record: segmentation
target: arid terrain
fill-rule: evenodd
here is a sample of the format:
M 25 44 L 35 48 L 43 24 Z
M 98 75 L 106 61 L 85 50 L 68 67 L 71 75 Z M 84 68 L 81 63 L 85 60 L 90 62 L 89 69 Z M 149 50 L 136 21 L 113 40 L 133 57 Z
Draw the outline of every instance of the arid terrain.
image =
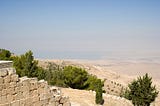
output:
M 157 86 L 156 87 L 160 92 L 160 63 L 143 62 L 123 61 L 115 61 L 95 60 L 97 61 L 87 60 L 40 60 L 40 64 L 43 66 L 45 66 L 46 62 L 53 62 L 60 65 L 62 64 L 65 65 L 75 65 L 84 68 L 91 74 L 95 75 L 99 78 L 104 79 L 106 79 L 105 83 L 104 88 L 107 92 L 103 96 L 105 101 L 104 104 L 104 106 L 132 106 L 131 102 L 119 97 L 118 94 L 120 93 L 121 89 L 126 87 L 130 81 L 131 82 L 134 78 L 135 79 L 139 76 L 141 76 L 147 73 L 153 78 L 153 84 Z M 96 106 L 94 99 L 95 93 L 91 91 L 87 91 L 79 90 L 68 88 L 62 88 L 62 92 L 66 95 L 70 97 L 71 102 L 73 106 Z M 160 104 L 160 96 L 158 96 L 154 104 L 156 105 L 154 106 L 160 106 L 157 104 Z

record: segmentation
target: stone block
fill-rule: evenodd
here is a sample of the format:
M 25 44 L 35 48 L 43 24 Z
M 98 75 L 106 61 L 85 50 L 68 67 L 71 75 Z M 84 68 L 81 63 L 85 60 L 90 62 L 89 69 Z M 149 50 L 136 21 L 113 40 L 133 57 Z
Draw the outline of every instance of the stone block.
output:
M 6 96 L 7 94 L 7 89 L 2 89 L 2 96 Z
M 33 102 L 32 103 L 32 98 L 26 98 L 25 101 L 25 106 L 32 106 Z
M 65 106 L 71 106 L 71 103 L 70 102 L 66 102 L 62 105 Z
M 18 100 L 13 102 L 12 101 L 11 106 L 20 106 L 20 101 Z
M 53 87 L 50 87 L 51 92 L 52 92 L 57 95 L 61 95 L 61 90 L 57 87 L 51 86 Z
M 38 87 L 41 88 L 45 88 L 47 85 L 48 84 L 47 81 L 41 80 L 39 81 L 38 82 Z
M 41 102 L 39 101 L 35 102 L 31 105 L 34 106 L 42 106 Z M 52 106 L 54 106 L 53 104 Z
M 55 101 L 58 102 L 61 100 L 62 96 L 60 95 L 56 95 L 55 97 Z
M 10 82 L 10 87 L 16 87 L 17 86 L 16 82 Z
M 0 90 L 0 98 L 2 95 L 2 90 Z
M 22 86 L 21 89 L 22 92 L 28 91 L 28 93 L 30 89 L 29 86 Z
M 19 75 L 14 74 L 12 75 L 11 76 L 11 82 L 18 82 L 19 81 L 18 76 Z
M 7 90 L 7 94 L 13 95 L 15 92 L 14 93 L 14 88 L 13 87 L 9 87 Z
M 17 92 L 16 97 L 15 95 L 15 100 L 21 100 L 19 99 L 24 98 L 23 95 L 23 93 L 21 92 Z
M 41 88 L 41 87 L 37 89 L 38 91 L 38 93 L 39 95 L 45 93 L 45 92 L 44 88 Z
M 49 99 L 49 103 L 52 103 L 50 104 L 55 103 L 55 99 L 56 98 L 52 97 Z
M 38 96 L 35 96 L 32 98 L 32 102 L 35 103 L 41 100 L 40 99 Z
M 0 84 L 3 84 L 4 82 L 3 78 L 1 76 L 0 78 Z
M 17 87 L 21 87 L 22 85 L 22 83 L 21 82 L 17 82 Z
M 3 89 L 8 89 L 10 87 L 10 83 L 4 83 L 3 85 Z
M 8 103 L 4 103 L 6 104 L 0 104 L 0 106 L 10 106 L 10 104 Z
M 4 77 L 4 83 L 10 83 L 11 81 L 10 75 L 8 75 Z
M 16 74 L 16 70 L 13 68 L 8 68 L 8 75 L 11 75 Z
M 23 99 L 21 99 L 19 103 L 20 106 L 27 106 L 25 104 L 25 100 Z
M 63 96 L 62 97 L 60 100 L 60 104 L 61 102 L 62 104 L 70 100 L 68 99 L 70 98 Z
M 8 73 L 7 69 L 0 69 L 0 77 L 4 77 L 7 76 Z
M 22 88 L 20 87 L 14 87 L 14 91 L 15 93 L 22 92 L 20 89 Z
M 13 101 L 13 96 L 9 94 L 7 96 L 7 102 L 9 103 Z
M 38 88 L 38 84 L 36 79 L 35 81 L 30 81 L 30 90 L 34 90 Z
M 49 103 L 48 106 L 56 106 L 56 102 L 51 102 L 53 103 Z
M 22 93 L 24 94 L 22 94 L 24 98 L 28 98 L 29 96 L 29 91 L 23 91 Z
M 48 106 L 48 99 L 45 99 L 40 101 L 42 105 L 43 106 Z
M 7 96 L 5 95 L 6 96 L 1 96 L 1 104 L 3 104 L 7 103 Z
M 29 79 L 27 79 L 21 83 L 23 84 L 21 85 L 25 86 L 30 87 Z
M 45 94 L 40 94 L 39 98 L 40 96 L 40 101 L 47 99 L 46 98 Z
M 2 84 L 0 84 L 0 91 L 2 91 L 4 85 Z
M 29 92 L 29 94 L 31 97 L 36 96 L 38 96 L 38 90 L 33 90 Z

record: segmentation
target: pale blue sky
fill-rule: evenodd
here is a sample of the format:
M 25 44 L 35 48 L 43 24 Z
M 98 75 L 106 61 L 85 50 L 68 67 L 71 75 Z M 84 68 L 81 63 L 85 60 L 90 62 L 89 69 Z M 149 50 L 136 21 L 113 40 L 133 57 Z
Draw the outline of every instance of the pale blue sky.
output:
M 138 55 L 143 53 L 148 54 L 151 52 L 155 53 L 159 55 L 160 51 L 160 0 L 0 0 L 0 48 L 8 49 L 16 53 L 20 54 L 30 49 L 33 51 L 35 56 L 39 58 L 84 58 L 86 59 L 101 58 L 105 57 L 110 54 L 122 54 L 124 55 L 128 53 L 136 54 Z

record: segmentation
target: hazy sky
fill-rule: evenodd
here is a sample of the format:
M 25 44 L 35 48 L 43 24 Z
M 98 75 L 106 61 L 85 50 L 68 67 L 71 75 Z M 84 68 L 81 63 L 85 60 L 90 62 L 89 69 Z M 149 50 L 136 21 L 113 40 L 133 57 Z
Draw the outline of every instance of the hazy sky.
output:
M 20 54 L 30 49 L 33 51 L 35 56 L 39 58 L 82 58 L 105 57 L 105 55 L 114 53 L 120 54 L 133 53 L 148 53 L 153 52 L 158 54 L 160 50 L 160 0 L 0 0 L 0 48 L 8 49 L 16 53 Z

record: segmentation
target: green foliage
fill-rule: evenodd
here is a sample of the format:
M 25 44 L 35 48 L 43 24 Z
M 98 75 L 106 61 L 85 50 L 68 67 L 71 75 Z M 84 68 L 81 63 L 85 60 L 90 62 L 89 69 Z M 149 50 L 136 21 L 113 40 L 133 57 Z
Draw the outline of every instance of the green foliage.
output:
M 136 106 L 150 106 L 150 103 L 154 101 L 158 94 L 158 92 L 155 87 L 156 86 L 152 86 L 152 78 L 147 75 L 149 74 L 145 74 L 143 77 L 139 77 L 138 79 L 133 81 L 132 83 L 128 85 L 129 89 L 126 90 L 124 94 L 124 97 L 130 100 L 132 100 L 132 103 Z
M 50 83 L 52 85 L 54 85 L 62 87 L 68 87 L 67 83 L 66 85 L 64 78 L 65 80 L 63 70 L 55 70 L 53 71 L 52 72 L 52 79 Z
M 88 74 L 84 69 L 76 67 L 71 66 L 68 66 L 64 67 L 64 71 L 63 69 L 64 75 L 64 79 L 66 84 L 72 88 L 77 89 L 84 89 L 85 87 L 85 82 L 86 82 L 88 78 Z
M 84 70 L 84 69 L 71 66 L 65 66 L 63 72 L 64 70 L 64 76 L 66 85 L 67 85 L 72 88 L 79 89 L 86 89 L 96 91 L 96 97 L 95 102 L 98 104 L 103 104 L 104 102 L 102 94 L 103 94 L 103 90 L 102 88 L 104 85 L 104 81 L 102 81 L 95 76 L 91 75 L 88 74 L 87 71 Z
M 46 70 L 42 69 L 44 68 L 38 67 L 36 74 L 35 78 L 36 77 L 39 79 L 37 80 L 46 79 Z
M 14 60 L 13 65 L 17 71 L 17 73 L 20 77 L 24 76 L 33 77 L 37 76 L 37 71 L 41 69 L 38 69 L 37 65 L 38 63 L 38 61 L 35 61 L 33 55 L 34 54 L 30 51 L 29 51 L 27 52 L 23 55 L 14 57 L 13 60 L 13 62 Z
M 102 88 L 104 85 L 104 81 L 102 81 L 99 79 L 94 75 L 88 75 L 88 78 L 86 82 L 85 81 L 85 85 L 87 85 L 87 89 L 90 90 L 97 91 L 95 90 L 99 87 L 96 86 L 101 85 Z
M 9 50 L 1 49 L 0 50 L 0 60 L 11 60 L 11 52 Z
M 104 102 L 103 97 L 102 93 L 103 94 L 102 86 L 103 88 L 102 83 L 100 79 L 97 79 L 96 82 L 97 86 L 96 84 L 96 101 L 95 99 L 96 104 L 101 104 L 101 106 Z

